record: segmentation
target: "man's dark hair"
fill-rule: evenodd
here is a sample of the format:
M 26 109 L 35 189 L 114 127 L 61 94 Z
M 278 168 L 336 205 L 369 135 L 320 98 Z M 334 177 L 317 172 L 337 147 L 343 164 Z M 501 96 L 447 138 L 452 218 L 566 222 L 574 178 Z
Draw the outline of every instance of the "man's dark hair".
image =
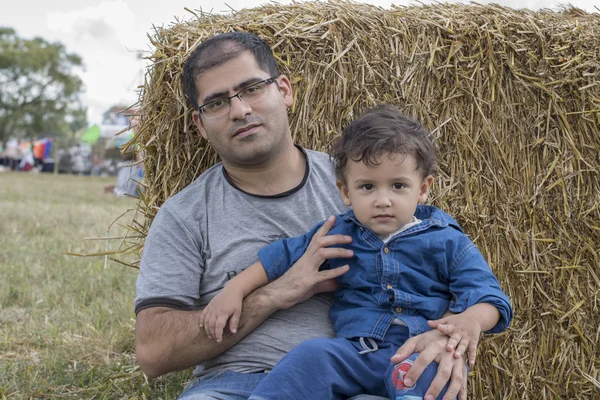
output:
M 363 162 L 370 167 L 381 163 L 380 157 L 387 154 L 411 155 L 415 158 L 417 166 L 423 177 L 434 174 L 437 166 L 435 147 L 429 137 L 429 132 L 419 123 L 403 115 L 397 108 L 387 105 L 380 105 L 367 111 L 345 128 L 341 136 L 332 149 L 332 158 L 334 159 L 336 176 L 339 180 L 344 181 L 344 174 L 348 161 Z
M 193 50 L 184 66 L 183 81 L 185 92 L 188 99 L 193 108 L 197 110 L 199 107 L 197 100 L 198 94 L 196 86 L 196 79 L 202 72 L 223 64 L 240 55 L 245 52 L 249 51 L 255 58 L 260 68 L 269 73 L 270 77 L 276 76 L 280 75 L 276 61 L 270 48 L 264 40 L 253 34 L 245 32 L 231 32 L 212 37 L 201 44 L 197 48 Z

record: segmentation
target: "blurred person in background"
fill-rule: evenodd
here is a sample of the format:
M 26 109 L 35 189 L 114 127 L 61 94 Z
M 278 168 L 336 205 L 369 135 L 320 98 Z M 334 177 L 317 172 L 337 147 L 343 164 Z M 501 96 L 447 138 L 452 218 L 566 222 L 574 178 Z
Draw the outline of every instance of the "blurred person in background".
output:
M 4 146 L 4 141 L 0 141 L 0 172 L 3 172 L 6 166 L 7 162 Z
M 12 138 L 7 141 L 6 146 L 5 154 L 7 159 L 8 165 L 7 167 L 11 170 L 16 170 L 20 162 L 22 155 L 21 140 Z

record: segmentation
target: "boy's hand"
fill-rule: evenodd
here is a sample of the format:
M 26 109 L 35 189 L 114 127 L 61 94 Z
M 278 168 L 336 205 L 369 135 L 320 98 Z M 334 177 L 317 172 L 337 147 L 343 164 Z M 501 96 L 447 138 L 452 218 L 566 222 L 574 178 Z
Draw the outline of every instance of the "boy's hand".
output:
M 201 325 L 209 338 L 221 343 L 223 335 L 223 331 L 229 319 L 230 332 L 236 334 L 240 317 L 243 299 L 242 295 L 233 291 L 228 291 L 226 286 L 221 292 L 216 295 L 204 309 L 200 317 Z
M 461 358 L 467 349 L 469 353 L 469 366 L 473 367 L 476 357 L 478 344 L 481 333 L 481 327 L 478 321 L 465 313 L 448 316 L 434 321 L 428 321 L 428 325 L 433 328 L 450 337 L 446 346 L 446 350 L 450 352 L 454 351 L 454 358 Z

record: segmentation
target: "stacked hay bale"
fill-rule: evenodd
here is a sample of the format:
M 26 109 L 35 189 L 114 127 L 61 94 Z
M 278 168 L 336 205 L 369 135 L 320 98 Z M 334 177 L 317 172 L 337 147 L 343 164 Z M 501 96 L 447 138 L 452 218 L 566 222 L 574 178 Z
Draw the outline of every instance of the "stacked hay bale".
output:
M 145 191 L 139 204 L 145 218 L 130 226 L 144 236 L 159 206 L 218 160 L 195 129 L 181 83 L 182 67 L 192 48 L 217 32 L 248 31 L 261 35 L 272 47 L 284 72 L 293 82 L 296 100 L 289 116 L 295 141 L 308 148 L 326 150 L 345 125 L 366 108 L 383 101 L 398 106 L 433 130 L 440 153 L 440 168 L 433 203 L 455 216 L 482 251 L 513 302 L 515 318 L 509 332 L 485 339 L 469 381 L 471 398 L 520 398 L 525 399 L 592 398 L 600 392 L 600 250 L 600 16 L 571 8 L 560 12 L 514 10 L 493 5 L 439 5 L 386 10 L 362 4 L 337 2 L 266 6 L 225 16 L 198 13 L 192 21 L 157 30 L 151 41 L 155 48 L 153 64 L 142 92 L 140 129 L 133 142 L 145 151 Z

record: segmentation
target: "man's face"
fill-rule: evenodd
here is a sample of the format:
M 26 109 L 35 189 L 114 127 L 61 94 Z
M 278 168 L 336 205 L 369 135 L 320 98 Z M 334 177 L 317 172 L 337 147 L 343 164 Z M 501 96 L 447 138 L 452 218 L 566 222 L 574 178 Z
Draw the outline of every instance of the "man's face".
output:
M 291 85 L 287 77 L 280 75 L 275 82 L 267 86 L 265 97 L 251 104 L 245 103 L 235 96 L 231 100 L 229 113 L 208 120 L 201 111 L 194 111 L 193 120 L 203 137 L 211 143 L 225 164 L 240 166 L 256 165 L 267 161 L 278 154 L 291 138 L 286 108 L 291 106 L 293 101 Z M 251 52 L 244 52 L 240 56 L 200 74 L 196 79 L 196 86 L 198 93 L 197 104 L 202 105 L 217 98 L 229 97 L 257 82 L 270 78 L 268 73 L 260 68 Z
M 358 221 L 379 235 L 385 235 L 396 232 L 403 226 L 412 221 L 417 205 L 424 202 L 428 195 L 433 179 L 431 175 L 423 178 L 420 172 L 417 168 L 415 158 L 409 155 L 394 155 L 384 154 L 378 161 L 379 165 L 369 166 L 361 161 L 357 162 L 349 160 L 344 172 L 345 182 L 338 181 L 337 186 L 346 205 L 351 206 Z

